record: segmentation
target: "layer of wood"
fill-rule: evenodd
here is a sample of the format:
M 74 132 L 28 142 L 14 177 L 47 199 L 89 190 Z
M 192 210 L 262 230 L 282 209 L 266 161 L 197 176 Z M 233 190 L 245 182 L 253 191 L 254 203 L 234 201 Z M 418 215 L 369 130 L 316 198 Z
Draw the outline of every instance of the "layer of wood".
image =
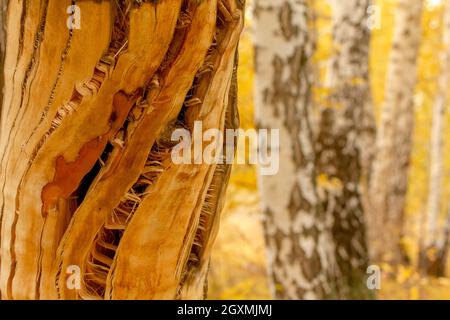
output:
M 235 104 L 228 101 L 235 61 L 235 53 L 243 21 L 243 10 L 233 0 L 93 1 L 76 1 L 82 12 L 81 30 L 66 28 L 67 10 L 72 0 L 10 1 L 7 8 L 5 78 L 0 137 L 1 231 L 0 290 L 2 299 L 114 299 L 189 298 L 202 296 L 210 249 L 217 227 L 216 219 L 210 219 L 205 229 L 204 206 L 212 196 L 214 203 L 219 203 L 228 175 L 227 170 L 211 165 L 173 165 L 170 156 L 172 131 L 178 127 L 192 128 L 193 121 L 202 120 L 204 128 L 224 129 L 227 108 L 236 108 Z M 67 287 L 68 269 L 73 265 L 81 267 L 81 288 L 75 290 Z M 221 205 L 206 205 L 212 218 L 218 215 Z M 197 244 L 202 247 L 201 253 L 193 249 Z

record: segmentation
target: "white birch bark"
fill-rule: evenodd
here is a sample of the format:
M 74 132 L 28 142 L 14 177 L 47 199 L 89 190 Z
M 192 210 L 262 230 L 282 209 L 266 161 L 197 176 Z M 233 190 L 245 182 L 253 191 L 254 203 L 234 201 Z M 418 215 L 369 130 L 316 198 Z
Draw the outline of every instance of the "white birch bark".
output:
M 365 279 L 368 262 L 368 254 L 366 241 L 364 209 L 362 193 L 363 188 L 362 181 L 364 162 L 369 159 L 359 156 L 373 146 L 367 145 L 369 136 L 362 126 L 368 118 L 374 121 L 370 101 L 370 92 L 368 72 L 368 60 L 370 37 L 370 32 L 367 26 L 369 0 L 334 0 L 334 15 L 333 38 L 334 53 L 330 64 L 328 86 L 330 93 L 327 103 L 321 110 L 322 114 L 317 142 L 318 172 L 325 182 L 320 186 L 323 191 L 323 203 L 327 216 L 331 216 L 333 220 L 332 232 L 335 245 L 335 257 L 339 271 L 336 287 L 340 298 L 353 299 L 371 298 L 371 294 L 367 287 Z
M 443 263 L 445 259 L 446 254 L 442 254 L 441 250 L 446 250 L 448 243 L 446 236 L 447 223 L 441 230 L 439 227 L 439 215 L 441 211 L 442 187 L 442 177 L 444 169 L 444 143 L 445 117 L 449 102 L 450 58 L 450 1 L 447 0 L 444 12 L 444 24 L 442 37 L 443 47 L 442 53 L 441 72 L 438 81 L 438 89 L 435 102 L 433 109 L 433 115 L 431 129 L 430 150 L 430 174 L 427 209 L 426 229 L 425 242 L 420 254 L 421 263 L 421 267 L 432 273 L 433 264 L 437 267 Z M 428 250 L 431 256 L 427 254 Z
M 443 57 L 442 62 L 441 73 L 438 82 L 438 90 L 433 110 L 433 117 L 431 129 L 432 131 L 430 144 L 431 148 L 430 157 L 430 178 L 428 198 L 428 208 L 427 231 L 428 237 L 427 242 L 430 244 L 436 241 L 437 235 L 438 217 L 439 217 L 442 189 L 443 155 L 443 139 L 445 114 L 448 103 L 448 96 L 450 69 L 450 2 L 447 0 L 443 37 L 444 48 L 442 53 Z
M 380 230 L 373 252 L 375 260 L 386 260 L 396 263 L 406 260 L 402 250 L 402 242 L 403 222 L 408 179 L 408 174 L 413 136 L 414 120 L 414 94 L 417 76 L 417 60 L 421 36 L 421 20 L 423 5 L 423 1 L 400 0 L 398 5 L 396 25 L 389 63 L 386 84 L 386 94 L 382 112 L 380 129 L 377 136 L 377 152 L 375 157 L 371 187 L 371 203 L 373 211 L 371 213 L 375 224 L 376 230 Z
M 315 299 L 328 297 L 334 289 L 330 287 L 328 277 L 335 264 L 333 255 L 334 247 L 329 231 L 332 221 L 326 217 L 321 209 L 316 188 L 315 155 L 311 127 L 310 129 L 312 65 L 311 61 L 315 45 L 313 30 L 311 26 L 311 10 L 309 0 L 274 1 L 270 0 L 257 0 L 254 4 L 256 67 L 256 120 L 260 128 L 280 129 L 280 170 L 275 176 L 261 176 L 260 182 L 268 256 L 274 294 L 278 299 Z

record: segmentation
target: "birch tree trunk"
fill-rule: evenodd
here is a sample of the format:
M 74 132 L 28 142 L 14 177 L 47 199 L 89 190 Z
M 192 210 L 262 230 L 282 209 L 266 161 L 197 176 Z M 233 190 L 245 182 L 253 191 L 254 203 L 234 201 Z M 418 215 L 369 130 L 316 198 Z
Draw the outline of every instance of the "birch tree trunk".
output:
M 375 260 L 383 260 L 395 264 L 407 261 L 402 242 L 406 194 L 414 125 L 414 97 L 417 75 L 417 61 L 421 36 L 421 21 L 423 5 L 423 1 L 399 0 L 396 24 L 388 68 L 388 73 L 386 81 L 386 94 L 381 117 L 381 125 L 377 137 L 377 150 L 375 158 L 371 186 L 371 200 L 373 220 L 376 230 L 383 230 L 373 248 Z
M 442 251 L 447 249 L 448 241 L 445 241 L 445 227 L 441 229 L 438 226 L 441 209 L 442 183 L 442 177 L 444 170 L 444 146 L 445 114 L 449 104 L 450 66 L 450 1 L 446 1 L 444 14 L 443 43 L 441 73 L 438 82 L 438 90 L 435 103 L 433 109 L 433 115 L 431 129 L 430 175 L 427 214 L 425 242 L 420 254 L 420 260 L 421 268 L 429 274 L 438 275 L 443 275 L 446 255 Z
M 175 142 L 171 140 L 171 133 L 178 128 L 192 130 L 194 121 L 202 121 L 204 130 L 237 127 L 235 73 L 235 54 L 243 20 L 242 2 L 233 0 L 74 1 L 81 13 L 80 30 L 66 28 L 68 7 L 74 3 L 70 0 L 8 1 L 6 34 L 7 46 L 4 68 L 5 80 L 1 118 L 0 155 L 0 209 L 1 235 L 0 290 L 2 299 L 147 299 L 202 298 L 212 244 L 216 234 L 229 172 L 228 165 L 175 165 L 170 157 Z
M 333 222 L 332 228 L 335 250 L 335 256 L 339 273 L 336 279 L 339 298 L 356 299 L 370 298 L 371 294 L 366 284 L 366 272 L 368 265 L 368 253 L 366 241 L 364 207 L 362 192 L 363 187 L 362 182 L 363 162 L 369 160 L 361 155 L 373 146 L 367 144 L 371 138 L 373 130 L 365 131 L 361 124 L 373 126 L 374 120 L 371 110 L 368 68 L 370 33 L 367 25 L 368 19 L 367 11 L 370 1 L 352 0 L 335 0 L 333 4 L 334 18 L 333 36 L 334 50 L 327 86 L 330 92 L 328 104 L 323 107 L 317 143 L 318 173 L 321 178 L 322 199 L 326 214 Z
M 264 216 L 264 227 L 273 291 L 277 299 L 317 299 L 331 297 L 335 291 L 330 281 L 335 265 L 333 240 L 330 234 L 331 219 L 327 219 L 319 201 L 316 184 L 315 153 L 310 117 L 311 112 L 312 58 L 315 47 L 315 38 L 312 23 L 310 2 L 306 0 L 295 0 L 275 2 L 268 0 L 259 0 L 254 3 L 256 66 L 256 120 L 259 128 L 280 130 L 280 144 L 271 148 L 279 148 L 281 165 L 278 173 L 272 176 L 260 176 L 260 186 Z

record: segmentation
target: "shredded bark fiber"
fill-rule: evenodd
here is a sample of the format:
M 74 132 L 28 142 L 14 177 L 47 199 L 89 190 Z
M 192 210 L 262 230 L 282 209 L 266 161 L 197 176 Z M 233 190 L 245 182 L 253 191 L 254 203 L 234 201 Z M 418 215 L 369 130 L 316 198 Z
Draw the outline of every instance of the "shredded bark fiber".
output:
M 1 121 L 0 224 L 0 291 L 2 299 L 169 299 L 202 298 L 212 244 L 216 235 L 230 168 L 225 165 L 175 165 L 171 160 L 171 133 L 178 128 L 192 129 L 194 121 L 203 121 L 203 129 L 217 128 L 222 130 L 237 127 L 236 87 L 236 50 L 243 25 L 243 5 L 233 0 L 74 1 L 83 14 L 81 30 L 70 30 L 65 27 L 66 8 L 74 3 L 70 0 L 23 1 L 8 2 L 6 32 L 5 75 L 12 80 L 5 81 Z M 81 286 L 74 289 L 69 285 L 71 266 L 80 266 Z

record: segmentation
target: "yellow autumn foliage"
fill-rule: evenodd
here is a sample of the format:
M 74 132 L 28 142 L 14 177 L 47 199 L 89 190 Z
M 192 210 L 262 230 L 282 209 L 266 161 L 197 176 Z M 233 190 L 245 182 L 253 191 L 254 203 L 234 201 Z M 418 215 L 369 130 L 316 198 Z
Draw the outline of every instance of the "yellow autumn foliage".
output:
M 440 71 L 442 19 L 442 3 L 437 0 L 428 0 L 423 20 L 423 36 L 419 61 L 419 77 L 415 95 L 416 111 L 416 123 L 407 202 L 407 232 L 403 241 L 413 262 L 412 267 L 401 267 L 395 277 L 384 276 L 381 289 L 377 296 L 381 299 L 450 299 L 450 279 L 424 279 L 416 272 L 415 265 L 421 218 L 426 207 L 428 193 L 430 134 L 432 110 L 436 92 L 436 81 Z M 251 166 L 235 166 L 231 180 L 227 203 L 222 222 L 221 229 L 213 256 L 210 280 L 210 298 L 241 299 L 271 299 L 266 267 L 263 234 L 255 168 Z M 395 21 L 396 0 L 374 0 L 375 4 L 380 6 L 381 14 L 380 29 L 373 30 L 370 56 L 370 69 L 373 103 L 378 119 L 386 90 L 385 81 L 389 54 Z M 251 8 L 247 15 L 247 26 L 240 44 L 239 90 L 239 105 L 241 117 L 241 128 L 246 129 L 254 127 L 253 118 L 254 113 L 253 92 L 254 71 L 251 32 Z M 315 61 L 319 78 L 325 80 L 328 60 L 331 53 L 331 9 L 325 0 L 315 1 L 317 14 L 318 51 L 315 56 Z M 445 138 L 445 169 L 443 173 L 442 219 L 447 211 L 450 197 L 450 112 L 447 112 Z M 318 83 L 314 89 L 315 103 L 320 104 L 329 93 L 329 89 Z M 339 187 L 339 182 L 320 175 L 318 182 L 331 187 Z M 394 269 L 389 266 L 381 266 L 388 273 Z

